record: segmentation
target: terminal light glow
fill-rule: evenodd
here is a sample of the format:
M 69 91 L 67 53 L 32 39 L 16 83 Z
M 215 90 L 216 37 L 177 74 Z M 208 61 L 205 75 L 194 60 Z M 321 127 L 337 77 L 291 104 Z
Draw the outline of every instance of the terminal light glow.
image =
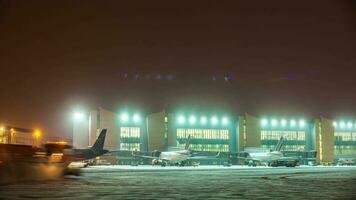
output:
M 222 120 L 222 124 L 224 125 L 228 124 L 228 118 L 226 117 L 225 116 Z
M 287 121 L 284 119 L 282 119 L 281 122 L 282 127 L 285 127 L 287 125 Z
M 74 119 L 76 120 L 80 120 L 84 118 L 84 114 L 80 112 L 76 112 L 75 114 L 74 112 Z
M 293 127 L 297 126 L 296 125 L 296 121 L 295 120 L 291 120 L 290 122 L 290 126 Z
M 305 121 L 304 120 L 300 120 L 299 123 L 300 128 L 301 127 L 305 127 Z
M 211 119 L 211 123 L 212 125 L 216 125 L 218 122 L 218 118 L 215 116 L 214 115 Z
M 268 120 L 266 119 L 262 119 L 261 121 L 261 125 L 264 127 L 268 125 Z
M 204 115 L 203 118 L 202 116 L 200 120 L 201 124 L 203 124 L 203 125 L 207 123 L 207 119 Z
M 340 130 L 349 130 L 356 129 L 356 123 L 355 123 L 352 121 L 346 121 L 348 122 L 342 121 L 334 121 L 333 123 L 333 127 Z
M 271 123 L 273 127 L 277 126 L 277 122 L 278 123 L 276 119 L 272 119 Z
M 123 113 L 123 115 L 122 113 L 120 118 L 122 122 L 127 122 L 129 118 L 129 117 L 127 113 Z
M 333 125 L 336 129 L 338 127 L 338 123 L 334 121 L 333 124 Z
M 348 122 L 347 124 L 347 128 L 351 129 L 353 126 L 352 122 Z
M 136 123 L 141 121 L 141 118 L 139 114 L 134 114 L 133 117 L 133 121 L 136 122 Z
M 179 116 L 178 118 L 178 122 L 179 124 L 183 124 L 185 121 L 185 120 L 184 116 Z
M 191 124 L 195 124 L 196 122 L 196 117 L 194 116 L 190 116 L 189 119 L 189 123 Z

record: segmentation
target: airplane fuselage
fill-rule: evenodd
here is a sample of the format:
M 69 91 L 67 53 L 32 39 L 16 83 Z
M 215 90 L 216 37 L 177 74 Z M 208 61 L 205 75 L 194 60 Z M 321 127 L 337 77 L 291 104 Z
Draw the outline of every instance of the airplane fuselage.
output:
M 270 162 L 276 160 L 277 160 L 283 157 L 283 154 L 281 152 L 277 151 L 272 151 L 274 152 L 265 152 L 253 153 L 249 153 L 250 158 L 254 160 L 257 160 L 261 162 Z
M 190 152 L 187 150 L 183 150 L 181 151 L 163 152 L 162 151 L 159 157 L 159 159 L 162 161 L 167 161 L 171 163 L 178 163 L 187 160 L 190 155 Z

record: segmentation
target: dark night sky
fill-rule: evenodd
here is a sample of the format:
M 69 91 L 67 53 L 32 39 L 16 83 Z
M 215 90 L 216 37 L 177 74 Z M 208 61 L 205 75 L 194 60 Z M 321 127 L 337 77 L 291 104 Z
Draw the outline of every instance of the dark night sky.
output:
M 269 114 L 279 115 L 314 116 L 322 115 L 330 117 L 356 116 L 355 23 L 355 4 L 349 1 L 193 1 L 90 1 L 0 1 L 0 122 L 23 127 L 41 127 L 48 134 L 69 136 L 71 126 L 68 114 L 78 107 L 88 109 L 100 106 L 116 111 L 123 105 L 137 106 L 147 112 L 159 111 L 164 108 L 175 109 L 187 105 L 204 109 L 214 109 L 238 113 L 248 112 L 257 116 Z M 226 73 L 232 78 L 229 82 L 222 79 Z

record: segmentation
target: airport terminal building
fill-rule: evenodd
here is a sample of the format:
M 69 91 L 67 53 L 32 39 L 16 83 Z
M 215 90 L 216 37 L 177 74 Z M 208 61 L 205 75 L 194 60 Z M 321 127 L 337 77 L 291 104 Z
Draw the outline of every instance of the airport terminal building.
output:
M 40 146 L 41 142 L 40 133 L 36 130 L 24 128 L 9 126 L 0 126 L 0 144 L 20 144 L 25 145 Z
M 219 152 L 228 157 L 232 157 L 240 152 L 256 149 L 266 151 L 273 149 L 281 136 L 286 137 L 282 151 L 285 155 L 297 156 L 306 160 L 310 159 L 320 163 L 331 163 L 340 158 L 349 157 L 356 158 L 356 123 L 351 121 L 334 121 L 322 117 L 311 119 L 306 119 L 299 117 L 257 117 L 249 114 L 237 115 L 218 113 L 192 113 L 188 111 L 174 112 L 163 111 L 144 115 L 144 114 L 127 110 L 119 113 L 115 113 L 102 108 L 99 108 L 74 119 L 73 134 L 73 145 L 78 148 L 85 148 L 92 145 L 97 137 L 100 130 L 104 128 L 108 129 L 107 137 L 105 143 L 105 149 L 123 152 L 112 161 L 118 164 L 126 164 L 130 161 L 132 152 L 144 152 L 148 154 L 157 151 L 165 151 L 171 149 L 183 148 L 189 134 L 191 138 L 191 144 L 190 148 L 194 151 L 209 155 Z M 214 164 L 218 161 L 202 162 L 209 164 Z

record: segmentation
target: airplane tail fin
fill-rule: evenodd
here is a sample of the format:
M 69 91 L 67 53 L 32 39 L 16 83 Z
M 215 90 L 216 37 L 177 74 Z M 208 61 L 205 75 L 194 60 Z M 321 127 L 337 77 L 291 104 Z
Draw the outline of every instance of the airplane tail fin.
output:
M 102 129 L 104 130 L 101 130 L 99 137 L 97 139 L 94 144 L 91 148 L 93 150 L 103 150 L 105 139 L 107 131 L 107 129 Z
M 283 147 L 284 137 L 282 136 L 278 142 L 274 149 L 274 151 L 281 151 L 282 147 Z
M 185 150 L 188 150 L 190 146 L 190 141 L 191 135 L 189 135 L 186 141 L 185 148 Z

